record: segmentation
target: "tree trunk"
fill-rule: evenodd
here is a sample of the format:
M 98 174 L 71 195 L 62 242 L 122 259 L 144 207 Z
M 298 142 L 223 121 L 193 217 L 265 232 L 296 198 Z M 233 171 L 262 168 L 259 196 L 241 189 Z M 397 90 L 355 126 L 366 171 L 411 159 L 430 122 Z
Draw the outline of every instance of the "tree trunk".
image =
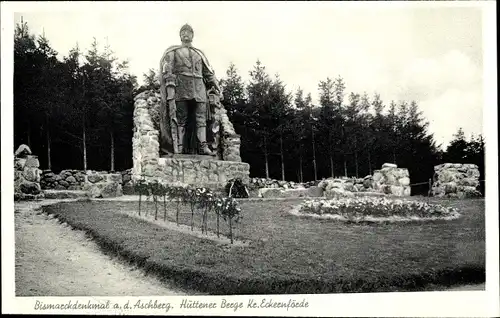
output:
M 281 165 L 281 169 L 282 181 L 285 181 L 285 168 L 284 161 L 283 144 L 283 139 L 281 134 L 280 137 L 280 149 Z
M 368 155 L 368 159 L 369 171 L 369 175 L 372 175 L 371 159 L 371 154 L 369 150 Z
M 334 178 L 334 163 L 332 154 L 330 151 L 329 155 L 330 165 L 331 173 L 331 177 Z
M 230 238 L 231 244 L 233 244 L 233 238 L 232 219 L 233 218 L 229 217 L 229 222 Z
M 47 147 L 47 160 L 48 170 L 51 170 L 51 142 L 50 129 L 49 122 L 49 118 L 47 115 L 46 120 L 46 129 Z
M 269 171 L 268 156 L 267 143 L 267 139 L 265 135 L 264 136 L 264 148 L 265 166 L 265 170 L 266 178 L 269 179 Z
M 115 151 L 114 146 L 114 135 L 113 130 L 110 131 L 111 149 L 111 172 L 113 172 L 115 171 L 115 167 L 114 152 Z
M 318 178 L 317 177 L 317 170 L 316 159 L 315 144 L 314 131 L 314 127 L 312 127 L 312 140 L 313 158 L 313 162 L 314 176 L 314 180 L 315 182 Z
M 85 116 L 83 116 L 82 124 L 83 124 L 82 134 L 83 152 L 83 169 L 86 173 L 87 169 L 87 160 L 86 141 L 86 133 L 85 120 Z
M 82 97 L 83 107 L 82 105 L 83 109 L 82 119 L 83 129 L 82 128 L 83 134 L 82 138 L 83 146 L 83 164 L 84 172 L 88 171 L 87 170 L 87 161 L 86 142 L 86 136 L 85 117 L 86 113 L 85 104 L 85 93 L 86 95 L 85 86 L 85 75 L 84 73 L 82 78 L 83 86 Z
M 343 159 L 344 167 L 344 176 L 346 177 L 348 176 L 347 171 L 347 162 L 344 154 L 344 161 Z
M 396 164 L 396 157 L 395 150 L 393 147 L 393 163 Z
M 27 125 L 27 145 L 30 149 L 30 150 L 34 151 L 31 148 L 31 122 L 28 118 Z
M 299 182 L 302 183 L 303 183 L 303 169 L 302 164 L 303 166 L 302 161 L 302 154 L 300 154 L 299 157 Z
M 358 160 L 357 151 L 354 152 L 355 166 L 355 173 L 357 179 L 359 176 L 358 164 Z

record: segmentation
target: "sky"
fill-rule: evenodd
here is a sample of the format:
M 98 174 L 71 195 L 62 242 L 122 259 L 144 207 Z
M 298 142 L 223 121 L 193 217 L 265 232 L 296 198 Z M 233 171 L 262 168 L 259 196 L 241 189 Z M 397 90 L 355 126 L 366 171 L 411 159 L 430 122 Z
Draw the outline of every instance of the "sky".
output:
M 95 36 L 102 48 L 106 40 L 120 60 L 129 60 L 131 72 L 142 82 L 142 74 L 153 68 L 158 68 L 162 52 L 171 45 L 180 44 L 179 29 L 186 22 L 194 28 L 193 45 L 204 52 L 219 78 L 223 78 L 230 62 L 234 63 L 243 80 L 248 80 L 250 71 L 259 58 L 270 75 L 278 74 L 292 94 L 299 87 L 311 95 L 317 104 L 319 80 L 341 76 L 345 79 L 347 92 L 379 94 L 387 106 L 391 101 L 415 100 L 429 123 L 429 132 L 433 133 L 437 144 L 445 147 L 460 126 L 468 136 L 483 133 L 483 61 L 482 8 L 461 5 L 457 7 L 438 5 L 428 1 L 420 5 L 392 4 L 329 2 L 173 2 L 138 4 L 120 3 L 69 5 L 42 10 L 25 9 L 14 14 L 15 22 L 19 22 L 21 15 L 35 35 L 44 33 L 54 49 L 63 57 L 78 43 L 81 49 L 87 49 Z

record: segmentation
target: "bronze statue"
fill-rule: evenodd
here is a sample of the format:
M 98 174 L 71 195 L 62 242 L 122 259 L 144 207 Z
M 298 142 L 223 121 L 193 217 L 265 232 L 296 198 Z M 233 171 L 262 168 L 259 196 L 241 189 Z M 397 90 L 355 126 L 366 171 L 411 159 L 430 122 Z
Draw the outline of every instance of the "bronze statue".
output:
M 220 97 L 221 92 L 217 78 L 207 59 L 202 51 L 192 46 L 192 41 L 194 33 L 192 27 L 186 24 L 180 30 L 180 37 L 182 44 L 169 47 L 164 53 L 160 62 L 160 89 L 161 97 L 160 148 L 162 154 L 181 154 L 186 153 L 215 156 L 217 151 L 209 146 L 217 146 L 217 138 L 214 134 L 218 128 L 213 119 L 215 111 L 210 101 Z

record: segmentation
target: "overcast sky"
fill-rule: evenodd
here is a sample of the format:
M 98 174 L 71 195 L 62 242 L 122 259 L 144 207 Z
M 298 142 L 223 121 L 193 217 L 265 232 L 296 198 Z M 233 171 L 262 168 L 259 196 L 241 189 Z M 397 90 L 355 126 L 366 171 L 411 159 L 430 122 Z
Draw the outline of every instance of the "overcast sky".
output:
M 179 28 L 187 22 L 194 28 L 193 45 L 204 51 L 219 78 L 223 77 L 230 62 L 234 63 L 244 80 L 248 79 L 248 73 L 259 58 L 272 76 L 278 72 L 290 91 L 295 91 L 299 86 L 317 102 L 318 82 L 328 77 L 343 76 L 348 92 L 369 93 L 379 92 L 386 105 L 392 100 L 416 100 L 430 124 L 429 129 L 435 136 L 436 142 L 446 145 L 458 128 L 462 127 L 467 135 L 482 133 L 483 110 L 483 66 L 481 9 L 472 7 L 449 7 L 437 6 L 430 2 L 425 5 L 379 5 L 375 3 L 351 4 L 335 2 L 279 2 L 275 3 L 253 2 L 167 2 L 158 4 L 109 4 L 94 3 L 86 8 L 75 5 L 74 9 L 25 11 L 15 14 L 15 21 L 19 23 L 21 14 L 33 33 L 40 34 L 44 31 L 53 48 L 64 56 L 78 43 L 81 49 L 87 49 L 95 36 L 102 45 L 106 37 L 117 58 L 130 60 L 130 71 L 140 79 L 149 68 L 157 68 L 163 51 L 170 45 L 179 44 Z

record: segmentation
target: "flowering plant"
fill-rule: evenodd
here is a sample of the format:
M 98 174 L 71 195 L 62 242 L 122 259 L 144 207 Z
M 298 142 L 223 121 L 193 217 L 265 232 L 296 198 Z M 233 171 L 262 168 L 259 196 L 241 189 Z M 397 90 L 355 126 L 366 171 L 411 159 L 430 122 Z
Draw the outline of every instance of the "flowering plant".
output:
M 196 208 L 202 212 L 202 232 L 208 233 L 207 221 L 209 211 L 215 211 L 217 218 L 217 233 L 219 237 L 219 218 L 222 217 L 229 225 L 231 243 L 233 243 L 232 226 L 232 222 L 238 222 L 241 218 L 241 209 L 234 198 L 217 195 L 208 188 L 200 187 L 179 183 L 172 183 L 168 184 L 158 180 L 148 181 L 142 179 L 134 182 L 134 188 L 139 194 L 139 214 L 140 216 L 141 198 L 142 195 L 152 196 L 155 204 L 155 220 L 157 219 L 158 209 L 157 203 L 159 197 L 163 197 L 164 207 L 164 220 L 166 220 L 166 197 L 176 202 L 176 221 L 179 225 L 179 218 L 180 204 L 189 204 L 191 211 L 191 230 L 193 230 L 194 224 L 194 216 Z
M 357 223 L 362 222 L 398 221 L 415 220 L 454 219 L 460 216 L 456 209 L 435 204 L 429 204 L 424 202 L 405 200 L 393 200 L 385 198 L 373 197 L 361 197 L 357 198 L 343 198 L 327 200 L 306 200 L 291 212 L 294 214 L 301 215 L 306 215 L 318 218 L 335 219 Z

